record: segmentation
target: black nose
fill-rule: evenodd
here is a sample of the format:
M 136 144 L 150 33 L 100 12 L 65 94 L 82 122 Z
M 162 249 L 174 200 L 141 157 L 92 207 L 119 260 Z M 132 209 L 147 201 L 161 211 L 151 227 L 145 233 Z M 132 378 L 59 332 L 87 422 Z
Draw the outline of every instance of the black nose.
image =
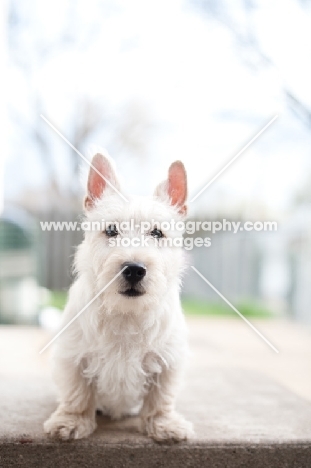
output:
M 141 281 L 146 274 L 146 268 L 144 264 L 140 263 L 129 262 L 125 262 L 124 264 L 123 262 L 122 268 L 126 267 L 124 271 L 122 273 L 123 277 L 131 284 L 133 285 Z

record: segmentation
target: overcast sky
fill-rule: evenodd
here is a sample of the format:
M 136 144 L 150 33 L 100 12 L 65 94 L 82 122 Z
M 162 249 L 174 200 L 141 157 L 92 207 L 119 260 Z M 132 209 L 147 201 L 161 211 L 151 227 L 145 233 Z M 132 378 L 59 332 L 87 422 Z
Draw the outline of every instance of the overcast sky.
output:
M 70 9 L 70 1 L 41 2 L 33 0 L 24 5 L 18 3 L 22 15 L 29 24 L 22 36 L 23 42 L 21 49 L 28 51 L 27 59 L 31 64 L 29 76 L 11 57 L 7 69 L 7 99 L 10 108 L 16 109 L 32 125 L 34 121 L 29 88 L 40 90 L 48 118 L 67 136 L 69 132 L 75 102 L 83 96 L 105 103 L 109 115 L 114 116 L 129 102 L 141 103 L 152 115 L 156 128 L 150 149 L 149 159 L 144 165 L 137 159 L 116 159 L 128 189 L 137 193 L 146 193 L 164 176 L 169 162 L 180 158 L 187 166 L 191 196 L 196 194 L 275 114 L 280 116 L 271 126 L 196 202 L 197 208 L 225 202 L 229 209 L 242 203 L 259 203 L 272 210 L 284 210 L 311 172 L 310 155 L 311 134 L 307 127 L 288 110 L 283 89 L 288 89 L 311 110 L 311 45 L 310 10 L 297 0 L 257 0 L 247 21 L 242 2 L 227 2 L 226 13 L 242 36 L 250 29 L 256 41 L 255 47 L 269 60 L 265 65 L 249 47 L 242 49 L 226 22 L 222 22 L 181 0 L 81 2 L 76 2 L 75 18 L 80 30 L 68 31 L 72 44 L 58 47 L 45 58 L 38 58 L 35 52 L 39 40 L 52 44 L 62 34 Z M 45 185 L 46 173 L 38 154 L 10 116 L 8 161 L 6 167 L 6 196 L 18 195 L 27 187 Z M 54 161 L 62 184 L 66 184 L 71 176 L 64 144 L 56 134 L 52 144 Z M 100 131 L 91 143 L 105 147 L 109 142 Z M 83 41 L 88 34 L 91 40 Z

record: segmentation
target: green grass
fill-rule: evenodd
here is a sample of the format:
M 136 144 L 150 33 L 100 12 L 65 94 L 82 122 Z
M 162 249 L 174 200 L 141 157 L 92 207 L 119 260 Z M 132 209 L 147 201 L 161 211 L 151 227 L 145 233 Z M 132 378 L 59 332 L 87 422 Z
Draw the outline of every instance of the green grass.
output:
M 219 303 L 213 303 L 202 300 L 191 298 L 183 298 L 182 303 L 183 309 L 186 315 L 214 316 L 226 316 L 239 317 L 228 305 Z M 274 314 L 269 310 L 258 303 L 254 301 L 244 301 L 233 305 L 234 305 L 240 313 L 247 317 L 264 318 L 268 318 L 273 317 Z
M 46 306 L 50 306 L 58 308 L 62 310 L 64 309 L 67 299 L 67 291 L 50 291 L 50 296 L 44 305 Z
M 182 303 L 183 309 L 186 315 L 215 316 L 228 316 L 237 317 L 237 315 L 229 306 L 224 303 L 214 303 L 188 297 L 182 299 Z M 273 317 L 273 312 L 254 301 L 244 301 L 233 305 L 246 317 L 265 318 Z M 51 291 L 50 296 L 46 303 L 43 305 L 56 307 L 62 310 L 64 309 L 67 299 L 67 291 Z

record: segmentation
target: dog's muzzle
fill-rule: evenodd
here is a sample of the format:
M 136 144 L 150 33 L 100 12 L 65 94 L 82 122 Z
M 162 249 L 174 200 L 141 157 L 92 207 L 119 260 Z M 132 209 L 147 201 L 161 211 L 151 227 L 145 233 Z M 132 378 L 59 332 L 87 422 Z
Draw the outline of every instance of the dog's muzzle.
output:
M 129 287 L 124 291 L 121 292 L 121 294 L 132 297 L 137 296 L 144 294 L 139 284 L 146 275 L 146 266 L 142 263 L 130 262 L 126 262 L 122 264 L 122 269 L 125 268 L 122 274 L 123 277 Z

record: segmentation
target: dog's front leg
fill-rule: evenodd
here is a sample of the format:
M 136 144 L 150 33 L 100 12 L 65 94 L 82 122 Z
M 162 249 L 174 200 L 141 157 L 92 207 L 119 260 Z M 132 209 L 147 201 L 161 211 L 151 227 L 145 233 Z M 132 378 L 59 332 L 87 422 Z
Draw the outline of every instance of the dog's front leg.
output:
M 57 365 L 55 378 L 60 392 L 60 403 L 56 410 L 44 424 L 44 429 L 47 434 L 64 440 L 84 438 L 91 434 L 96 429 L 95 412 L 95 406 L 93 385 L 88 382 L 83 376 L 79 367 L 75 367 L 74 363 L 63 360 L 58 360 Z
M 157 374 L 157 380 L 150 385 L 149 392 L 146 394 L 141 412 L 141 416 L 144 430 L 150 437 L 159 442 L 176 442 L 187 439 L 193 434 L 191 423 L 187 421 L 179 414 L 175 410 L 175 397 L 179 379 L 177 371 L 164 368 L 161 374 Z

